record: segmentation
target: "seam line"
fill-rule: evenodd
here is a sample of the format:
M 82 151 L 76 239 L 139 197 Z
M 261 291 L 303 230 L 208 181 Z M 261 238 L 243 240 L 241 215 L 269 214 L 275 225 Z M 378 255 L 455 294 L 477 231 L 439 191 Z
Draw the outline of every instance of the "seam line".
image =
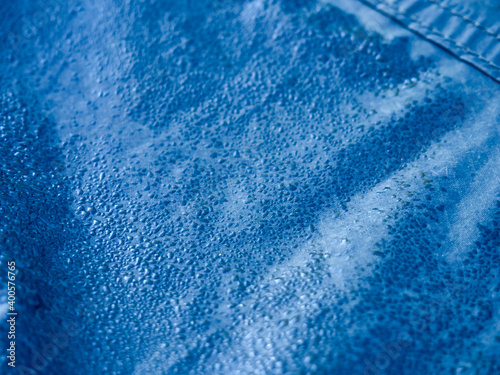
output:
M 484 57 L 477 52 L 474 51 L 465 46 L 459 44 L 452 39 L 446 36 L 438 30 L 425 25 L 417 18 L 413 15 L 411 15 L 400 12 L 398 8 L 383 1 L 384 4 L 395 11 L 397 15 L 398 13 L 410 19 L 423 28 L 451 43 L 457 48 L 468 54 L 475 56 L 481 60 L 487 63 L 495 69 L 500 71 L 500 67 Z
M 478 22 L 466 16 L 461 13 L 456 11 L 451 8 L 446 6 L 439 1 L 435 0 L 427 0 L 430 2 L 436 5 L 454 15 L 460 18 L 466 22 L 473 25 L 475 27 L 494 37 L 498 40 L 500 41 L 500 35 L 492 32 L 488 30 L 485 26 Z

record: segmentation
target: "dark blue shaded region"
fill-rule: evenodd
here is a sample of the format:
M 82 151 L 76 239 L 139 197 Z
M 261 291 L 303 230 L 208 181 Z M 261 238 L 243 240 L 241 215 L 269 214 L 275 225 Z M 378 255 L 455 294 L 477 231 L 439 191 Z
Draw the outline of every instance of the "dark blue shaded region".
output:
M 24 374 L 27 368 L 34 368 L 44 374 L 52 359 L 46 357 L 45 351 L 53 356 L 60 348 L 47 347 L 48 338 L 55 337 L 72 318 L 65 305 L 82 291 L 74 288 L 79 282 L 72 279 L 72 286 L 61 283 L 71 271 L 66 261 L 75 257 L 71 252 L 85 232 L 76 220 L 70 207 L 71 199 L 69 192 L 70 179 L 65 172 L 65 163 L 61 152 L 54 144 L 57 137 L 51 122 L 43 113 L 34 96 L 20 94 L 4 80 L 0 108 L 0 123 L 1 129 L 0 158 L 2 162 L 0 170 L 0 205 L 2 212 L 0 223 L 2 255 L 2 265 L 15 260 L 17 270 L 16 293 L 16 349 L 17 371 Z M 7 347 L 7 335 L 1 335 L 2 343 Z M 70 342 L 62 343 L 66 350 Z M 3 362 L 3 372 L 9 368 Z M 6 275 L 1 279 L 7 284 Z

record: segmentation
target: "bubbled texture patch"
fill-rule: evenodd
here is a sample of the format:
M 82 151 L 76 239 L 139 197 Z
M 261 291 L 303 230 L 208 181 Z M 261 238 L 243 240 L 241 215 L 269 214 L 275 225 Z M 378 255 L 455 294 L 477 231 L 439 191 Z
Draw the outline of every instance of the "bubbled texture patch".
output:
M 7 52 L 1 61 L 0 144 L 1 266 L 14 258 L 19 272 L 17 360 L 19 374 L 491 374 L 500 371 L 498 322 L 500 157 L 498 143 L 498 86 L 469 67 L 465 67 L 408 33 L 390 34 L 397 27 L 359 3 L 354 15 L 324 2 L 308 1 L 224 1 L 57 2 L 27 7 L 11 3 L 2 22 L 10 34 L 1 41 Z M 361 21 L 367 17 L 380 26 L 378 33 Z M 30 35 L 22 28 L 28 20 L 35 29 Z M 6 285 L 6 275 L 0 274 L 0 289 Z M 48 14 L 44 22 L 36 22 L 39 13 Z

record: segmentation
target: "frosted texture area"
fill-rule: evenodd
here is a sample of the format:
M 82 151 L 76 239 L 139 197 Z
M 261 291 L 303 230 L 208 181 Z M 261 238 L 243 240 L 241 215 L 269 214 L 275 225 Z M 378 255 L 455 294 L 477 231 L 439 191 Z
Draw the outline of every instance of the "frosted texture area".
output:
M 355 1 L 150 1 L 54 1 L 2 3 L 0 74 L 0 333 L 2 374 L 341 374 L 500 374 L 499 292 L 500 246 L 500 94 L 498 84 Z M 7 262 L 14 259 L 18 269 L 17 370 L 7 368 L 6 306 Z

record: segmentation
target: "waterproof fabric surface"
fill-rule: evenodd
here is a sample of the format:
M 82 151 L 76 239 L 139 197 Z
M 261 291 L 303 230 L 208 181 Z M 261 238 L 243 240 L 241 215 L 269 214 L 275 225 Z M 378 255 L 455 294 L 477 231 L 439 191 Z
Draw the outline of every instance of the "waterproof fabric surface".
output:
M 499 292 L 500 246 L 499 230 L 500 210 L 499 86 L 493 79 L 358 1 L 149 1 L 56 1 L 17 1 L 1 4 L 0 111 L 0 262 L 2 374 L 500 374 Z M 7 262 L 16 262 L 16 368 L 9 367 L 7 357 Z M 484 27 L 496 33 L 498 21 Z M 473 3 L 454 0 L 458 8 Z
M 363 0 L 363 2 L 390 16 L 421 36 L 435 43 L 454 55 L 476 67 L 500 83 L 500 1 L 496 0 Z

